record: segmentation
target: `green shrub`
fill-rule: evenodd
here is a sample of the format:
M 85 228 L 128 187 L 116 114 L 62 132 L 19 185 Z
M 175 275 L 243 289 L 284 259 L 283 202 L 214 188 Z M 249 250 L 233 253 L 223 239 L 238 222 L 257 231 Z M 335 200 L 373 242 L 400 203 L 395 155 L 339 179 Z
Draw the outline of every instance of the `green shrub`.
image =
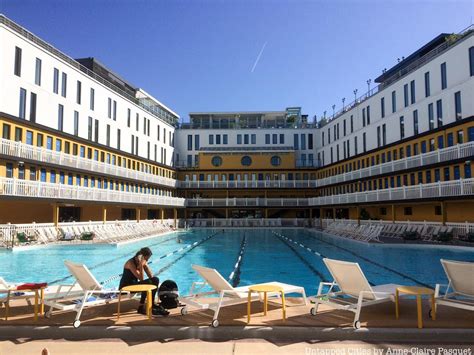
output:
M 466 237 L 467 241 L 470 242 L 474 242 L 474 232 L 469 232 Z
M 441 242 L 448 242 L 452 240 L 453 238 L 453 233 L 449 232 L 441 232 L 443 233 L 439 233 L 437 240 Z
M 411 231 L 409 232 L 404 232 L 402 236 L 403 239 L 406 240 L 418 240 L 420 236 L 419 235 L 417 232 Z

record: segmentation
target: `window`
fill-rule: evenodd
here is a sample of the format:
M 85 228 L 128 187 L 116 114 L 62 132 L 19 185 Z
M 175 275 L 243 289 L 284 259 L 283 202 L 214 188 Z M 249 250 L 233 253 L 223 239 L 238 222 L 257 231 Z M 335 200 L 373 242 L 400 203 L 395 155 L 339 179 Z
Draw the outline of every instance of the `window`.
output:
M 450 168 L 448 167 L 446 167 L 442 170 L 444 170 L 444 181 L 449 181 L 450 179 Z
M 450 147 L 454 145 L 454 142 L 453 133 L 448 133 L 447 136 L 447 146 Z
M 21 75 L 22 54 L 22 49 L 18 47 L 15 47 L 15 54 L 14 69 L 14 73 L 15 75 L 20 77 Z
M 187 148 L 188 150 L 192 150 L 192 145 L 193 137 L 192 135 L 188 135 L 187 138 Z
M 386 145 L 386 124 L 383 124 L 382 127 L 382 145 Z
M 437 126 L 440 127 L 443 125 L 443 121 L 442 104 L 442 100 L 440 99 L 441 100 L 437 100 L 436 104 L 437 110 Z
M 62 150 L 62 141 L 60 139 L 56 139 L 56 150 L 57 152 L 61 152 Z
M 26 95 L 27 93 L 25 89 L 21 88 L 20 87 L 19 106 L 19 118 L 21 119 L 25 119 L 26 111 Z
M 464 167 L 464 178 L 467 179 L 472 177 L 471 174 L 471 168 L 470 164 L 465 164 Z
M 462 119 L 462 115 L 461 96 L 461 92 L 459 91 L 454 94 L 455 108 L 455 119 L 458 120 Z M 474 48 L 473 46 L 472 48 Z
M 64 97 L 68 96 L 67 95 L 67 74 L 63 72 L 62 75 L 62 88 L 61 95 Z
M 419 153 L 419 147 L 418 143 L 414 143 L 413 148 L 413 153 L 414 155 L 418 155 Z
M 50 173 L 50 182 L 52 183 L 56 183 L 56 173 L 53 169 Z
M 223 144 L 226 145 L 228 144 L 228 136 L 227 134 L 223 134 Z M 253 134 L 251 136 L 251 143 L 254 144 L 255 144 L 256 136 L 257 135 Z
M 440 65 L 441 72 L 441 88 L 442 90 L 447 88 L 447 75 L 446 62 L 445 62 Z
M 313 134 L 308 134 L 308 149 L 313 149 Z
M 60 104 L 58 106 L 58 129 L 59 131 L 63 131 L 63 122 L 64 106 Z
M 433 103 L 430 103 L 428 106 L 428 110 L 429 128 L 430 130 L 434 129 L 434 116 Z
M 411 215 L 413 214 L 412 209 L 412 207 L 404 207 L 404 215 Z
M 35 84 L 39 86 L 41 86 L 41 75 L 42 63 L 41 59 L 37 58 L 36 57 L 35 68 Z
M 6 163 L 6 177 L 9 178 L 13 178 L 13 164 L 11 163 Z
M 420 134 L 419 133 L 418 116 L 418 112 L 419 111 L 415 110 L 413 112 L 413 125 L 414 135 Z
M 400 139 L 403 139 L 405 136 L 404 118 L 404 117 L 405 116 L 401 116 L 400 119 Z
M 301 134 L 300 139 L 301 146 L 301 150 L 306 150 L 306 136 L 305 134 Z M 339 127 L 339 125 L 336 126 Z M 338 138 L 339 140 L 339 137 Z
M 7 139 L 9 140 L 10 138 L 11 126 L 8 124 L 4 123 L 3 125 L 2 136 L 3 139 Z
M 214 143 L 214 135 L 209 135 L 208 139 L 208 143 L 209 145 L 213 145 Z
M 453 171 L 453 175 L 455 180 L 459 180 L 460 178 L 460 168 L 457 164 L 457 166 L 454 166 Z
M 113 120 L 116 121 L 117 117 L 116 115 L 117 111 L 117 104 L 116 100 L 113 100 Z M 149 124 L 150 122 L 148 120 L 148 136 L 150 135 L 149 131 L 150 133 Z
M 294 149 L 298 150 L 299 148 L 299 138 L 298 134 L 294 134 Z
M 221 135 L 219 134 L 215 136 L 215 140 L 217 145 L 220 145 L 221 143 Z
M 474 46 L 469 48 L 469 53 L 470 71 L 470 76 L 474 76 Z
M 76 90 L 76 102 L 77 104 L 81 104 L 81 99 L 82 94 L 81 96 L 82 89 L 82 83 L 79 81 L 77 81 Z
M 270 144 L 270 134 L 265 134 L 265 144 Z
M 194 144 L 195 150 L 199 150 L 200 148 L 200 137 L 199 135 L 195 135 L 194 138 Z
M 383 96 L 380 101 L 381 107 L 381 118 L 384 118 L 385 116 L 385 100 Z M 352 115 L 351 117 L 351 122 L 352 120 Z
M 370 106 L 367 106 L 367 125 L 371 124 L 370 123 Z
M 443 149 L 444 147 L 444 138 L 441 134 L 441 136 L 438 136 L 438 149 Z
M 364 107 L 362 110 L 362 119 L 363 127 L 367 126 L 366 125 L 366 110 Z
M 351 115 L 350 120 L 351 129 L 351 133 L 355 132 L 354 131 L 353 119 L 353 115 Z
M 392 113 L 396 112 L 396 91 L 392 91 Z
M 429 97 L 430 95 L 430 74 L 431 73 L 427 72 L 424 74 L 425 84 L 425 97 Z
M 74 135 L 78 136 L 79 126 L 79 113 L 78 111 L 74 111 Z
M 272 156 L 271 159 L 271 165 L 274 166 L 280 166 L 281 164 L 281 158 L 278 156 Z
M 364 132 L 363 135 L 363 152 L 366 152 L 366 132 Z
M 404 105 L 406 108 L 409 104 L 408 93 L 409 95 L 408 90 L 408 84 L 404 84 Z
M 54 68 L 53 73 L 53 93 L 58 94 L 59 92 L 59 70 L 56 68 Z
M 377 147 L 380 147 L 381 145 L 381 128 L 379 125 L 377 128 Z
M 244 166 L 250 166 L 252 164 L 252 160 L 250 156 L 243 156 L 241 159 L 241 164 Z
M 248 145 L 249 143 L 249 136 L 248 134 L 244 134 L 244 144 Z
M 242 144 L 242 136 L 243 135 L 239 134 L 237 136 L 237 144 L 240 145 Z
M 426 172 L 425 176 L 426 178 L 426 183 L 431 183 L 431 171 L 429 170 L 427 171 Z
M 211 162 L 214 167 L 218 167 L 221 166 L 223 161 L 221 157 L 219 156 L 214 156 L 211 160 Z M 189 158 L 188 159 L 189 161 Z
M 430 152 L 434 151 L 435 149 L 435 141 L 434 139 L 430 139 L 429 142 L 430 148 Z
M 276 134 L 272 134 L 272 144 L 278 144 L 278 135 Z
M 474 127 L 469 127 L 468 130 L 468 140 L 469 142 L 474 141 Z
M 463 130 L 458 130 L 457 133 L 457 143 L 460 144 L 464 143 Z
M 415 86 L 415 82 L 413 79 L 410 83 L 410 103 L 413 104 L 416 102 L 416 95 Z
M 106 129 L 106 145 L 109 146 L 110 146 L 110 126 L 111 125 L 107 124 Z
M 426 148 L 426 141 L 422 141 L 421 144 L 421 153 L 426 153 L 427 149 Z
M 30 95 L 30 113 L 29 118 L 30 116 L 30 122 L 36 122 L 36 112 L 37 100 L 37 96 L 35 93 L 31 92 Z
M 434 172 L 434 174 L 435 182 L 439 182 L 440 180 L 440 171 L 439 169 L 435 169 Z
M 29 179 L 32 181 L 36 181 L 36 168 L 34 167 L 30 167 L 30 174 Z
M 355 153 L 357 156 L 358 152 L 358 147 L 357 140 L 357 136 L 355 136 L 354 139 L 354 147 Z
M 98 143 L 99 133 L 99 120 L 95 119 L 94 136 L 94 140 L 97 144 Z
M 88 139 L 91 140 L 92 140 L 93 132 L 93 119 L 92 117 L 88 117 Z

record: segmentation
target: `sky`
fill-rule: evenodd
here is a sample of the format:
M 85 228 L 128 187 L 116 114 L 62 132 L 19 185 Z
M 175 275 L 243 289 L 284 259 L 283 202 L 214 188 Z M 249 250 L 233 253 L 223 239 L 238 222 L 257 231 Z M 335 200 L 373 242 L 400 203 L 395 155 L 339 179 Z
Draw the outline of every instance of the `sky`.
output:
M 342 107 L 342 98 L 346 97 L 346 104 L 353 100 L 355 88 L 361 94 L 367 92 L 367 79 L 374 80 L 383 70 L 397 64 L 397 58 L 406 57 L 439 34 L 458 32 L 473 23 L 474 1 L 458 0 L 411 1 L 405 0 L 354 0 L 312 1 L 290 0 L 230 0 L 226 1 L 208 0 L 169 1 L 147 0 L 40 0 L 0 0 L 0 12 L 73 58 L 94 57 L 130 83 L 143 89 L 176 112 L 187 122 L 189 112 L 230 111 L 278 111 L 293 106 L 301 106 L 303 114 L 320 117 L 325 110 L 330 114 L 335 103 L 337 110 Z

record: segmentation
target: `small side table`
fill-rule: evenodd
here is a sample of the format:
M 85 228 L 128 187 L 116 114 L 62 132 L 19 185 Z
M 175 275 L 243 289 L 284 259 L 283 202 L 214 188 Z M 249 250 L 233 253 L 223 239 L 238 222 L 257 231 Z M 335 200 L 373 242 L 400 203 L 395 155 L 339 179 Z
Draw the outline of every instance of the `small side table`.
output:
M 122 291 L 134 293 L 141 292 L 147 292 L 147 299 L 146 297 L 147 302 L 146 309 L 149 320 L 151 320 L 152 312 L 152 306 L 153 302 L 152 297 L 152 290 L 157 289 L 156 285 L 144 284 L 140 284 L 136 285 L 132 285 L 123 287 L 121 290 Z M 117 320 L 119 320 L 120 315 L 120 311 L 121 293 L 119 293 L 118 302 Z
M 247 319 L 247 323 L 251 322 L 250 321 L 251 313 L 251 294 L 257 292 L 259 293 L 264 292 L 264 315 L 268 314 L 267 313 L 267 299 L 268 301 L 267 292 L 278 292 L 281 294 L 282 304 L 282 308 L 283 320 L 286 320 L 286 315 L 285 296 L 282 288 L 278 286 L 265 284 L 258 285 L 251 286 L 248 291 Z
M 40 311 L 41 315 L 44 315 L 44 291 L 45 287 L 39 287 L 41 288 L 27 289 L 22 289 L 18 290 L 17 288 L 12 288 L 7 291 L 7 298 L 5 306 L 5 320 L 8 320 L 9 310 L 9 302 L 11 297 L 11 293 L 16 292 L 34 292 L 35 294 L 34 313 L 34 321 L 38 321 L 38 306 L 39 304 L 40 308 Z M 38 304 L 38 301 L 41 302 Z
M 411 286 L 402 286 L 396 288 L 396 296 L 395 300 L 396 314 L 396 318 L 399 319 L 399 293 L 402 293 L 416 296 L 417 306 L 418 328 L 423 328 L 422 319 L 422 296 L 425 295 L 430 296 L 431 300 L 431 304 L 432 310 L 431 312 L 433 320 L 436 320 L 436 312 L 434 294 L 434 290 L 427 288 L 423 287 Z

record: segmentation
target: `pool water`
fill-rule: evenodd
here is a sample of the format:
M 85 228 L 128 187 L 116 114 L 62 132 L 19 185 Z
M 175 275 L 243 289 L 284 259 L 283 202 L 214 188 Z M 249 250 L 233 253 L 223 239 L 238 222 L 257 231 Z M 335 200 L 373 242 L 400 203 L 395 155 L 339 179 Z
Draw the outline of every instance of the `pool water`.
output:
M 320 281 L 333 281 L 320 256 L 343 260 L 358 262 L 371 284 L 393 283 L 434 287 L 436 283 L 448 283 L 440 262 L 441 258 L 455 260 L 474 261 L 474 248 L 433 247 L 426 245 L 399 245 L 365 244 L 305 230 L 218 230 L 204 229 L 178 232 L 121 246 L 99 245 L 60 245 L 13 252 L 0 249 L 0 277 L 11 282 L 31 282 L 68 283 L 72 281 L 62 261 L 69 260 L 86 264 L 101 283 L 107 280 L 106 287 L 116 287 L 125 262 L 142 247 L 147 246 L 154 252 L 149 265 L 162 281 L 172 279 L 177 282 L 181 294 L 187 294 L 193 281 L 201 281 L 190 265 L 195 264 L 215 268 L 227 279 L 234 269 L 244 237 L 246 242 L 242 258 L 235 282 L 240 286 L 268 281 L 278 281 L 306 287 L 307 294 L 315 294 Z M 196 242 L 201 243 L 165 257 L 168 254 Z M 206 240 L 211 234 L 216 234 Z

